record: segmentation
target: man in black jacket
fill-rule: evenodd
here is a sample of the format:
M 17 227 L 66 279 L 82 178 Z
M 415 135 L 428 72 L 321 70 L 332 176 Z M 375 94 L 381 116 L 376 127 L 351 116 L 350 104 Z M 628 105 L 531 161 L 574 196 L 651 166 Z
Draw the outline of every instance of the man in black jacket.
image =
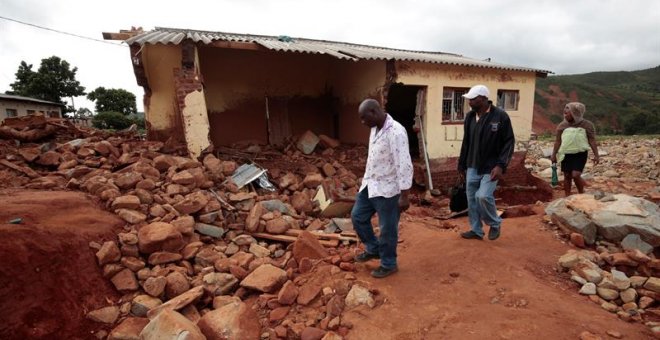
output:
M 481 220 L 490 226 L 488 238 L 495 241 L 500 235 L 501 219 L 497 214 L 495 203 L 494 194 L 498 181 L 505 172 L 513 154 L 514 146 L 514 136 L 510 118 L 505 111 L 493 105 L 489 98 L 489 89 L 483 85 L 475 85 L 463 97 L 468 99 L 472 110 L 467 113 L 464 123 L 464 134 L 458 166 L 459 173 L 466 179 L 466 192 L 468 200 L 468 213 L 471 230 L 461 234 L 462 238 L 483 240 L 484 233 Z

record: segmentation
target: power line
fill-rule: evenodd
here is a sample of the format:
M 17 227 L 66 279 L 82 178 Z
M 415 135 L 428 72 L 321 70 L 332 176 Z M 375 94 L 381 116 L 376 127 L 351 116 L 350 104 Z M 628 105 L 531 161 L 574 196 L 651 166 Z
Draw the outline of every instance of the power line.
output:
M 127 47 L 126 45 L 118 44 L 103 40 L 93 38 L 75 34 L 58 30 L 45 27 L 9 18 L 0 15 L 0 19 L 3 19 L 14 22 L 33 27 L 54 32 L 71 36 L 75 37 L 89 40 L 108 44 L 123 47 Z

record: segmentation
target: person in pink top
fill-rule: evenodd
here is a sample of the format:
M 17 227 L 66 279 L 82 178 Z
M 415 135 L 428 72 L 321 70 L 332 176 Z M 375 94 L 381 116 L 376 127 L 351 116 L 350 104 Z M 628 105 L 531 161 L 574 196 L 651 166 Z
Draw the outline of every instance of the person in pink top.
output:
M 398 227 L 401 211 L 405 211 L 409 206 L 408 194 L 412 185 L 413 169 L 409 151 L 408 138 L 405 128 L 382 109 L 379 103 L 373 99 L 366 99 L 360 104 L 358 112 L 361 123 L 371 128 L 367 162 L 361 186 L 351 213 L 352 221 L 357 234 L 366 247 L 365 251 L 354 258 L 358 262 L 364 262 L 374 259 L 380 259 L 380 266 L 371 273 L 372 277 L 381 278 L 390 275 L 398 271 L 397 260 Z M 371 222 L 371 218 L 374 213 L 378 213 L 380 232 L 379 238 L 375 236 Z

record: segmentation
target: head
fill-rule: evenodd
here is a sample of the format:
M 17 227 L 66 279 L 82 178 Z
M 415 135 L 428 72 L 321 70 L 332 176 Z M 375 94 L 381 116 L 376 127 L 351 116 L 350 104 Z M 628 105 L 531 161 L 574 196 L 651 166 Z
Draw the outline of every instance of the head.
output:
M 489 92 L 488 88 L 484 85 L 474 85 L 467 93 L 462 96 L 469 100 L 469 104 L 472 109 L 476 111 L 485 111 L 488 107 L 489 103 L 488 102 Z
M 586 109 L 585 105 L 579 102 L 571 102 L 565 105 L 563 114 L 566 121 L 570 123 L 579 123 L 583 120 L 583 116 Z
M 361 123 L 369 127 L 381 126 L 385 120 L 386 114 L 382 109 L 380 105 L 377 100 L 371 99 L 365 99 L 359 106 L 358 112 Z

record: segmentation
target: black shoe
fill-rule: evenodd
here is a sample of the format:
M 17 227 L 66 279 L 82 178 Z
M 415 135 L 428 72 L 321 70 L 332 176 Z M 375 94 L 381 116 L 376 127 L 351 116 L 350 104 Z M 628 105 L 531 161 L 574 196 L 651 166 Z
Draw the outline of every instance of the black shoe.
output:
M 373 259 L 378 259 L 380 258 L 379 254 L 373 254 L 367 253 L 366 251 L 358 255 L 354 258 L 356 262 L 366 262 Z
M 461 232 L 461 237 L 467 239 L 475 239 L 482 240 L 483 238 L 483 236 L 479 236 L 479 235 L 470 230 L 471 231 L 469 231 L 462 233 Z
M 496 240 L 500 235 L 500 228 L 502 227 L 498 227 L 496 228 L 492 227 L 489 229 L 488 238 L 490 240 Z
M 389 268 L 385 268 L 381 266 L 379 266 L 379 267 L 371 272 L 372 277 L 377 278 L 383 278 L 392 274 L 398 271 L 398 267 Z

